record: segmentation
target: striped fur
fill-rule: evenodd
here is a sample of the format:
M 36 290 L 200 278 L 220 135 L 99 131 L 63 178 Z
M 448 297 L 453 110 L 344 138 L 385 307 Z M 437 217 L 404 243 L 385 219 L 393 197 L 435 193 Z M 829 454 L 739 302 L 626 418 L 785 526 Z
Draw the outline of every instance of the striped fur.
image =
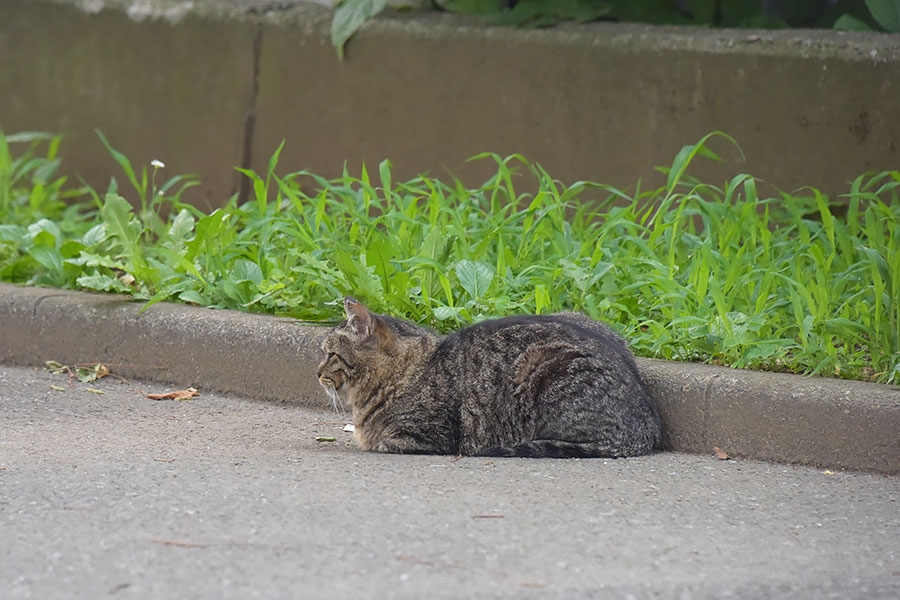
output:
M 383 452 L 538 457 L 619 457 L 641 455 L 660 449 L 661 422 L 625 342 L 607 326 L 578 313 L 512 317 L 479 323 L 443 338 L 426 329 L 392 317 L 372 313 L 361 304 L 350 298 L 344 300 L 348 320 L 333 330 L 322 343 L 325 356 L 317 371 L 321 385 L 351 403 L 356 440 L 363 449 Z

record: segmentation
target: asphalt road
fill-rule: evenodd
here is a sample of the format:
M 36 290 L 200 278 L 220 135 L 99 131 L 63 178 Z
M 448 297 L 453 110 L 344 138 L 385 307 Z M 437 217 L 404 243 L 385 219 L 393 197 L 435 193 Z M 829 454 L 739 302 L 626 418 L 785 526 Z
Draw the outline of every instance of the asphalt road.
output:
M 65 376 L 32 369 L 0 367 L 0 598 L 326 598 L 900 598 L 900 478 L 704 456 L 672 453 L 622 460 L 491 459 L 368 454 L 355 449 L 339 415 L 202 393 L 191 401 L 152 401 L 142 392 L 166 392 L 158 385 L 108 379 L 70 386 Z

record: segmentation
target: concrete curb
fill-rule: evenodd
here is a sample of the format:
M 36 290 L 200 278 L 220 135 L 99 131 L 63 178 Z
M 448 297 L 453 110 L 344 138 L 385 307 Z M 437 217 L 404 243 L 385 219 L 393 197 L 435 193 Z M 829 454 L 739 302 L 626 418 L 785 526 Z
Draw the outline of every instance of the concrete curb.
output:
M 246 396 L 250 398 L 324 408 L 329 403 L 317 384 L 314 372 L 325 329 L 298 325 L 287 319 L 161 303 L 139 314 L 142 304 L 119 296 L 16 286 L 0 283 L 0 364 L 42 366 L 50 359 L 66 364 L 103 362 L 119 375 Z M 663 416 L 667 449 L 710 454 L 714 444 L 732 456 L 900 474 L 900 388 L 876 384 L 736 370 L 720 367 L 642 359 L 638 363 Z
M 255 399 L 322 407 L 324 399 L 314 375 L 319 343 L 325 329 L 298 326 L 288 319 L 165 303 L 159 303 L 140 314 L 143 304 L 122 296 L 14 286 L 0 282 L 0 363 L 20 365 L 42 366 L 50 359 L 67 365 L 103 362 L 117 375 L 188 387 L 238 394 Z

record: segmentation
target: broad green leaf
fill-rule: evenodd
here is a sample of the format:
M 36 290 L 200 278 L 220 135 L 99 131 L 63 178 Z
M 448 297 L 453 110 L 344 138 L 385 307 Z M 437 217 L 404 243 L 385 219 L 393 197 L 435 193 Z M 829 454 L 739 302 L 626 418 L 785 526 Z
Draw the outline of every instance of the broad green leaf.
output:
M 875 20 L 886 30 L 890 32 L 900 32 L 900 0 L 866 0 L 866 4 Z
M 210 300 L 195 290 L 187 290 L 179 294 L 179 299 L 185 302 L 196 304 L 202 306 L 207 306 L 210 304 Z
M 99 291 L 127 293 L 131 292 L 131 288 L 118 278 L 103 274 L 93 270 L 91 274 L 78 277 L 76 281 L 81 288 Z
M 129 249 L 137 243 L 140 235 L 140 226 L 135 219 L 131 206 L 127 200 L 116 194 L 106 194 L 104 206 L 101 210 L 101 217 L 109 234 L 117 239 L 124 248 Z
M 544 285 L 537 285 L 534 290 L 535 312 L 538 314 L 546 313 L 551 306 L 551 301 L 549 293 Z
M 190 273 L 205 286 L 208 285 L 206 278 L 202 275 L 193 263 L 184 256 L 165 247 L 159 247 L 157 250 L 162 258 L 168 259 L 168 265 L 172 270 L 179 271 L 176 267 L 180 267 L 181 272 Z
M 455 270 L 460 284 L 473 300 L 478 300 L 483 297 L 494 278 L 494 273 L 492 267 L 483 263 L 466 260 L 461 260 L 457 265 Z
M 391 276 L 395 270 L 390 261 L 397 253 L 396 249 L 390 238 L 377 232 L 372 238 L 368 245 L 366 252 L 366 264 L 374 268 L 375 272 L 381 279 L 386 293 L 390 293 L 391 289 Z
M 419 254 L 421 256 L 433 260 L 437 260 L 442 253 L 446 241 L 439 228 L 432 228 L 422 243 Z
M 104 241 L 107 236 L 107 232 L 103 223 L 98 223 L 89 229 L 81 238 L 81 243 L 88 247 L 92 247 Z
M 186 240 L 188 236 L 193 230 L 196 221 L 188 210 L 182 209 L 174 219 L 168 231 L 169 236 L 178 244 L 182 243 Z
M 57 246 L 61 238 L 60 230 L 56 223 L 47 219 L 41 219 L 28 227 L 28 234 L 34 244 L 42 245 Z
M 0 225 L 0 241 L 12 242 L 18 245 L 26 242 L 27 230 L 23 227 L 15 225 Z
M 867 23 L 849 14 L 843 14 L 835 22 L 833 26 L 834 30 L 853 31 L 859 31 L 864 32 L 869 31 L 873 31 L 871 26 Z
M 339 59 L 343 59 L 343 49 L 345 44 L 365 22 L 384 10 L 387 5 L 387 0 L 341 0 L 335 10 L 331 26 L 331 36 L 332 44 L 337 51 Z
M 80 254 L 85 248 L 83 244 L 75 240 L 70 240 L 63 243 L 59 248 L 60 253 L 67 263 L 69 259 L 79 256 Z
M 77 257 L 74 257 L 66 260 L 65 262 L 76 266 L 91 267 L 98 267 L 98 266 L 117 269 L 124 269 L 124 265 L 119 260 L 104 254 L 98 254 L 89 252 L 82 250 Z
M 57 274 L 62 273 L 63 265 L 63 257 L 59 250 L 53 246 L 39 245 L 31 248 L 28 252 L 36 261 L 50 271 Z
M 244 259 L 237 259 L 233 265 L 234 283 L 249 281 L 255 284 L 259 284 L 263 278 L 263 274 L 260 267 L 257 263 Z
M 458 316 L 463 309 L 460 307 L 438 306 L 433 311 L 434 316 L 439 320 L 445 320 L 458 317 Z

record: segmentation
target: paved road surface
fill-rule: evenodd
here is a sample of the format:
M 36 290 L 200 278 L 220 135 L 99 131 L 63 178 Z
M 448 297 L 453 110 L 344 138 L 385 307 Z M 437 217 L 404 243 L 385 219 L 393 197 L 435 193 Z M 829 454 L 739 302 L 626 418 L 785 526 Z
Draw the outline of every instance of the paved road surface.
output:
M 498 459 L 376 455 L 357 451 L 333 414 L 205 394 L 188 402 L 147 400 L 141 393 L 167 391 L 156 385 L 112 380 L 69 386 L 64 376 L 29 369 L 0 367 L 0 596 L 7 598 L 542 598 L 900 598 L 900 478 L 671 453 L 626 460 Z M 336 442 L 317 442 L 316 437 L 335 437 Z

